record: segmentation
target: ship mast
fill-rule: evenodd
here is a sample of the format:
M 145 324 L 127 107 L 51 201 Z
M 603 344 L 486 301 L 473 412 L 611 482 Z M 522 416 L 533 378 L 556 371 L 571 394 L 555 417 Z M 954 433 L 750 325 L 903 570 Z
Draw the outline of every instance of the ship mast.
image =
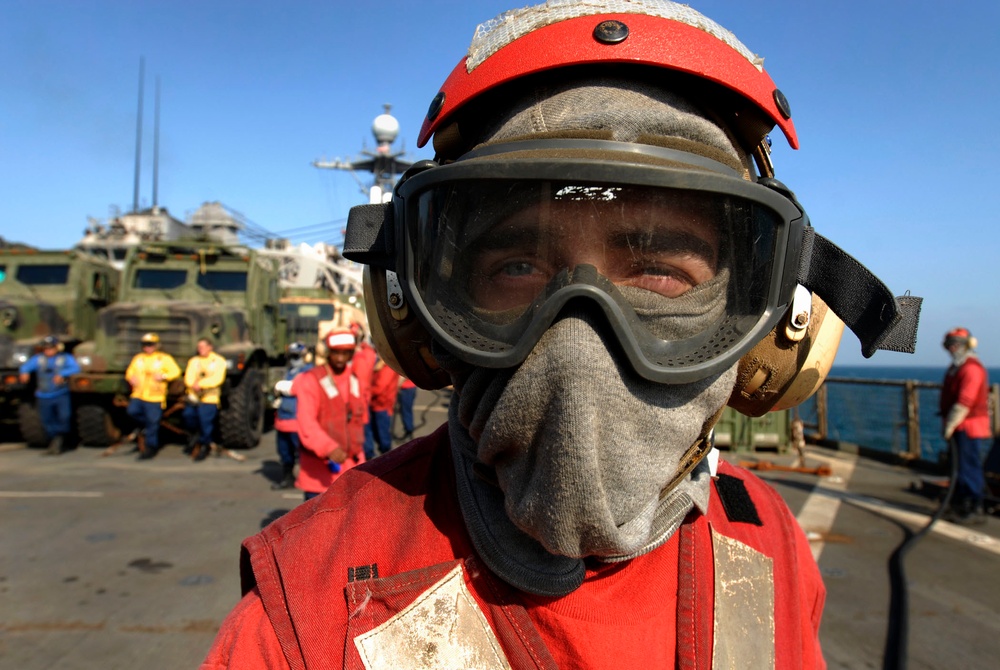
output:
M 368 188 L 369 202 L 373 204 L 387 202 L 391 199 L 392 190 L 397 177 L 412 165 L 412 161 L 404 160 L 405 150 L 394 152 L 391 148 L 399 133 L 399 121 L 390 114 L 391 105 L 384 103 L 384 113 L 375 118 L 371 129 L 377 145 L 374 152 L 363 148 L 360 157 L 351 161 L 342 161 L 338 159 L 331 161 L 314 161 L 313 166 L 322 169 L 331 169 L 370 173 L 375 177 L 372 185 Z

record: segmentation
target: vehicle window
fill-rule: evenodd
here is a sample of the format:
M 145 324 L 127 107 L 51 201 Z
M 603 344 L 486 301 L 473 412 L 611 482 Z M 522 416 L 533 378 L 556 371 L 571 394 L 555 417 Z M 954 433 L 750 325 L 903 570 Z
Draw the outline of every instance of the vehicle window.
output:
M 330 304 L 302 304 L 286 303 L 281 305 L 281 314 L 286 317 L 314 318 L 320 320 L 332 320 L 334 317 L 334 306 Z
M 136 273 L 133 287 L 139 289 L 168 289 L 177 288 L 185 284 L 187 275 L 187 270 L 161 269 L 139 269 Z
M 31 285 L 61 285 L 67 283 L 69 268 L 69 264 L 47 264 L 45 265 L 22 265 L 17 268 L 16 273 L 16 280 L 24 284 Z
M 246 291 L 247 283 L 247 273 L 238 271 L 208 271 L 198 275 L 197 284 L 203 288 L 215 291 Z
M 4 265 L 0 265 L 0 282 L 3 282 L 6 278 L 6 266 Z

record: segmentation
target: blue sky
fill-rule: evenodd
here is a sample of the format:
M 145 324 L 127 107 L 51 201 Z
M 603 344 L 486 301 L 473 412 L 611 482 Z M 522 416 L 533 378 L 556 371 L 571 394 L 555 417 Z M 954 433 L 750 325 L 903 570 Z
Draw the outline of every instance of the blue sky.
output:
M 312 234 L 293 241 L 334 240 L 350 207 L 366 200 L 351 174 L 312 168 L 313 159 L 354 157 L 363 145 L 372 148 L 371 122 L 388 102 L 401 125 L 400 140 L 411 158 L 431 158 L 431 151 L 416 149 L 416 135 L 429 102 L 467 47 L 476 24 L 523 3 L 504 1 L 265 2 L 258 0 L 4 0 L 0 14 L 0 236 L 48 248 L 69 247 L 79 239 L 88 217 L 107 218 L 112 207 L 131 208 L 139 58 L 146 61 L 145 139 L 141 200 L 148 205 L 152 195 L 153 81 L 162 79 L 158 202 L 182 219 L 204 202 L 217 200 L 276 233 L 313 225 Z M 1000 169 L 1000 135 L 994 126 L 1000 99 L 1000 3 L 984 0 L 943 4 L 917 0 L 816 2 L 799 0 L 691 1 L 692 6 L 733 31 L 753 51 L 765 57 L 765 67 L 790 100 L 802 150 L 792 151 L 775 135 L 777 176 L 796 191 L 817 230 L 859 258 L 894 290 L 925 297 L 916 356 L 880 352 L 865 362 L 855 337 L 845 334 L 837 364 L 944 366 L 941 335 L 955 325 L 966 325 L 980 338 L 983 362 L 1000 367 L 1000 298 L 997 287 L 1000 228 L 995 200 Z

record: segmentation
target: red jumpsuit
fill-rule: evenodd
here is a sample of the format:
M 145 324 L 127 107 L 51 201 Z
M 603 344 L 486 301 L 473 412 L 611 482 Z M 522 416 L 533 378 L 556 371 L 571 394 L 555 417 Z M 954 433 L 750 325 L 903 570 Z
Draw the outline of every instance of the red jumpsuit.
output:
M 387 365 L 384 364 L 373 371 L 372 375 L 370 407 L 372 412 L 386 412 L 391 416 L 393 412 L 399 387 L 400 375 Z
M 947 417 L 953 405 L 960 404 L 970 409 L 969 413 L 956 429 L 965 432 L 972 438 L 989 438 L 991 434 L 988 405 L 988 376 L 982 363 L 975 356 L 970 356 L 959 366 L 950 366 L 943 381 L 940 397 L 940 409 L 942 417 Z
M 361 386 L 350 365 L 339 375 L 335 375 L 326 364 L 299 374 L 294 380 L 292 390 L 297 399 L 296 417 L 299 436 L 303 447 L 300 453 L 300 467 L 296 486 L 307 493 L 318 493 L 324 491 L 344 472 L 364 461 L 363 446 L 363 419 L 367 412 L 362 395 Z M 338 468 L 339 472 L 331 471 L 329 456 L 338 448 L 349 456 Z
M 361 342 L 358 346 L 352 359 L 351 366 L 361 385 L 362 399 L 363 397 L 366 407 L 370 407 L 372 387 L 372 380 L 377 354 L 374 348 L 365 342 Z M 366 409 L 364 423 L 368 423 L 370 418 Z
M 721 463 L 707 517 L 694 512 L 665 546 L 623 564 L 589 564 L 583 586 L 564 598 L 541 598 L 516 591 L 486 569 L 471 546 L 454 492 L 456 482 L 445 427 L 348 473 L 324 495 L 294 510 L 244 542 L 241 564 L 245 596 L 224 623 L 202 668 L 431 668 L 436 667 L 521 668 L 590 667 L 641 668 L 771 667 L 792 670 L 825 667 L 819 648 L 818 631 L 825 591 L 804 535 L 778 494 L 750 473 Z

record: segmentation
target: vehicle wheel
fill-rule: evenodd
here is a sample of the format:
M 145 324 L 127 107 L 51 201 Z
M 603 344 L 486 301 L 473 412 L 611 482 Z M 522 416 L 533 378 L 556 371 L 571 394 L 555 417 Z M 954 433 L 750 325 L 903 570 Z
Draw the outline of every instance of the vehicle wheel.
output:
M 22 402 L 18 407 L 18 422 L 22 440 L 30 446 L 45 446 L 48 442 L 47 435 L 36 407 L 31 402 Z
M 77 409 L 76 416 L 77 427 L 80 440 L 83 445 L 99 447 L 106 447 L 117 443 L 121 437 L 121 430 L 116 426 L 110 413 L 104 408 L 98 405 L 82 405 Z
M 220 412 L 219 431 L 223 447 L 233 449 L 247 449 L 257 446 L 262 433 L 264 414 L 264 396 L 259 372 L 255 370 L 248 370 L 238 385 L 229 390 L 226 407 Z

